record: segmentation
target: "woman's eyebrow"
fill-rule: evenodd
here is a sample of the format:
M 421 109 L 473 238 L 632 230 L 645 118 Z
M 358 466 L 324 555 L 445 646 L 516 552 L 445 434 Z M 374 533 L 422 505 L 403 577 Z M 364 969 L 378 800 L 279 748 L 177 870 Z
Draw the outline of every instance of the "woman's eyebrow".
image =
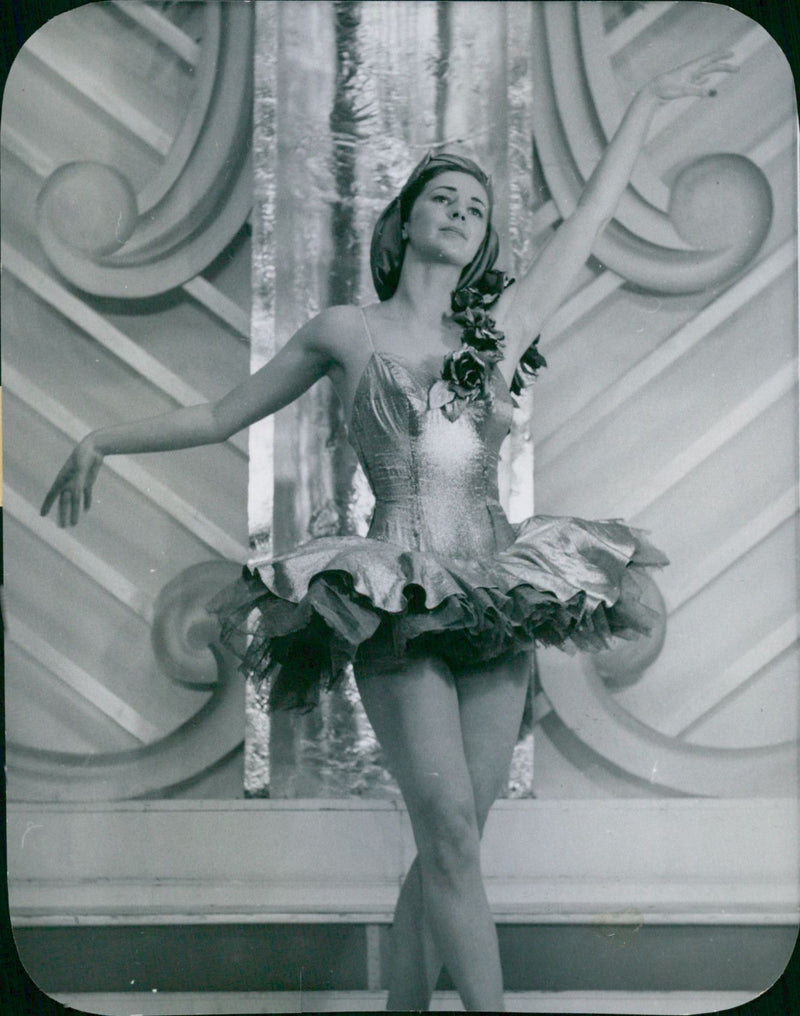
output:
M 444 190 L 452 192 L 456 192 L 457 188 L 451 185 L 440 184 L 433 187 L 432 191 L 440 190 Z M 479 196 L 473 195 L 469 200 L 475 201 L 485 206 L 486 203 Z

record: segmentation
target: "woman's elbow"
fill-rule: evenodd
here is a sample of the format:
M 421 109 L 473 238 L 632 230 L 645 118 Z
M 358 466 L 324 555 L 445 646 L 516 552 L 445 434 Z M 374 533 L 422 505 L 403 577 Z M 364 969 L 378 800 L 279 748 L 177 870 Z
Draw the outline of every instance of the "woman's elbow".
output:
M 218 403 L 211 403 L 209 409 L 207 428 L 209 443 L 221 443 L 228 440 L 244 426 L 241 422 L 234 418 L 225 408 Z

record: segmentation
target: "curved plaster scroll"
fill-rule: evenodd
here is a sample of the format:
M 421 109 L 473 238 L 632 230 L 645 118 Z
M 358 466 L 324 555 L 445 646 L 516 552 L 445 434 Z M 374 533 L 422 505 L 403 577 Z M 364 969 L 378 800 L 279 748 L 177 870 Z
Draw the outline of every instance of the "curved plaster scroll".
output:
M 755 748 L 713 748 L 687 743 L 654 730 L 638 720 L 621 707 L 592 667 L 582 668 L 566 660 L 560 665 L 542 665 L 538 673 L 542 687 L 560 721 L 589 748 L 624 771 L 654 785 L 694 796 L 733 797 L 775 796 L 782 793 L 794 793 L 797 779 L 798 744 L 794 742 Z
M 596 240 L 592 253 L 605 265 L 630 282 L 659 293 L 689 293 L 723 283 L 744 269 L 762 245 L 772 219 L 772 193 L 767 179 L 755 162 L 734 153 L 712 153 L 700 156 L 679 169 L 670 189 L 647 174 L 641 160 L 633 182 L 620 201 L 615 219 Z M 533 85 L 537 100 L 532 108 L 535 142 L 550 193 L 563 219 L 573 212 L 585 185 L 622 114 L 612 103 L 616 91 L 597 12 L 583 10 L 597 5 L 551 3 L 533 5 Z
M 157 600 L 153 634 L 154 647 L 163 670 L 183 683 L 212 690 L 198 711 L 174 731 L 158 741 L 130 750 L 92 755 L 43 750 L 9 741 L 6 752 L 10 798 L 28 801 L 61 801 L 116 800 L 152 797 L 195 778 L 241 746 L 244 732 L 245 682 L 238 670 L 238 660 L 214 642 L 217 627 L 203 608 L 213 594 L 237 577 L 242 568 L 229 562 L 218 561 L 192 566 L 167 586 Z M 216 679 L 212 686 L 208 673 L 212 668 Z
M 121 170 L 98 162 L 71 162 L 58 167 L 43 184 L 37 203 L 37 223 L 40 241 L 51 262 L 66 279 L 86 292 L 102 296 L 138 298 L 164 293 L 199 274 L 233 238 L 249 213 L 252 203 L 251 132 L 252 89 L 253 5 L 245 3 L 203 4 L 204 27 L 201 58 L 196 73 L 196 88 L 190 108 L 161 168 L 137 195 Z
M 219 590 L 239 577 L 242 567 L 226 561 L 201 563 L 187 568 L 161 589 L 154 605 L 154 618 L 151 634 L 153 651 L 162 671 L 173 680 L 188 687 L 200 689 L 211 689 L 218 681 L 217 663 L 209 647 L 214 644 L 218 634 L 218 621 L 206 611 L 205 606 Z
M 661 653 L 665 641 L 667 620 L 667 607 L 658 585 L 649 573 L 640 568 L 637 578 L 642 603 L 654 613 L 650 633 L 629 641 L 617 639 L 611 648 L 588 654 L 585 658 L 586 665 L 592 668 L 609 688 L 622 688 L 635 684 Z

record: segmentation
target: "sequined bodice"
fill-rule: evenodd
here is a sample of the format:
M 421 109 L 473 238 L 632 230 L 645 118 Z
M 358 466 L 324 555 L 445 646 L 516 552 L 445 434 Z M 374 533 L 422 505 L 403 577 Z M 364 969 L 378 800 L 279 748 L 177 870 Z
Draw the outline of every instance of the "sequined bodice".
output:
M 515 535 L 498 501 L 497 468 L 501 443 L 510 429 L 512 404 L 501 375 L 493 371 L 490 398 L 471 403 L 458 419 L 451 421 L 438 409 L 428 410 L 426 393 L 437 376 L 404 362 L 401 358 L 374 351 L 359 381 L 350 417 L 350 438 L 377 500 L 368 536 L 402 546 L 462 558 L 484 557 L 510 545 Z

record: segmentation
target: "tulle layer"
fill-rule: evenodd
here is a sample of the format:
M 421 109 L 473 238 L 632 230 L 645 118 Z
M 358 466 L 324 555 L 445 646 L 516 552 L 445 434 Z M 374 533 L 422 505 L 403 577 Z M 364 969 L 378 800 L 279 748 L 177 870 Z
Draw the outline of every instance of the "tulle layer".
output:
M 316 539 L 284 556 L 246 567 L 240 580 L 217 596 L 209 608 L 220 616 L 222 641 L 240 657 L 245 674 L 269 683 L 271 709 L 313 708 L 322 689 L 332 687 L 343 675 L 347 665 L 381 646 L 400 658 L 406 653 L 432 651 L 455 664 L 487 660 L 539 644 L 594 651 L 608 647 L 613 637 L 632 639 L 648 633 L 658 616 L 643 601 L 642 567 L 666 565 L 666 558 L 637 530 L 616 521 L 590 521 L 560 517 L 536 516 L 517 526 L 515 542 L 489 559 L 468 560 L 412 550 L 365 537 L 332 537 Z

